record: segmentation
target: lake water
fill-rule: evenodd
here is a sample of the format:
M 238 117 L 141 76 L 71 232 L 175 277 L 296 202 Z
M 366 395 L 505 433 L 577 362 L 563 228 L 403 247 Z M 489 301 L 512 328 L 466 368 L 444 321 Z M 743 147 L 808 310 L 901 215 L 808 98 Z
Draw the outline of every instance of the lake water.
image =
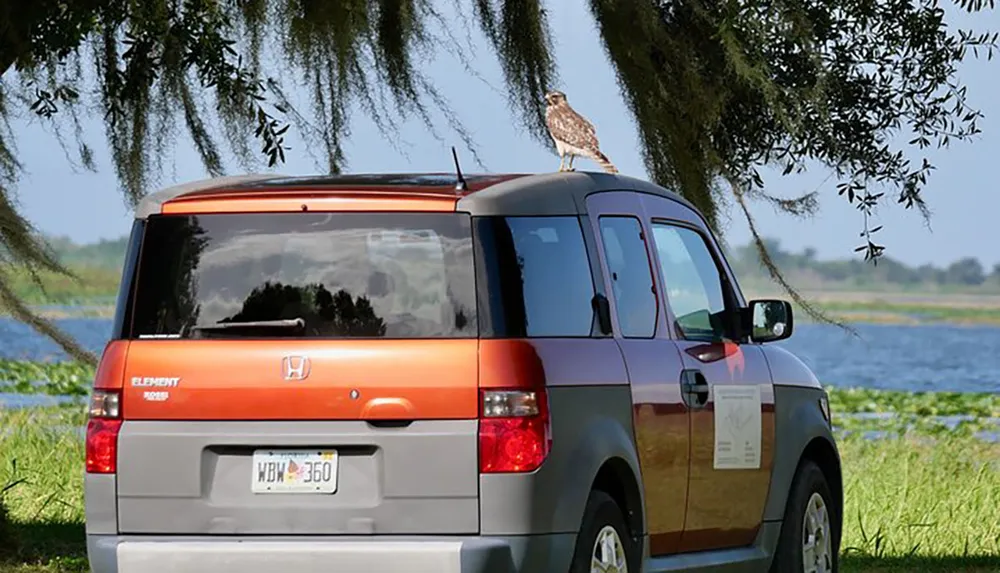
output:
M 799 324 L 790 339 L 781 343 L 808 364 L 824 384 L 915 391 L 926 390 L 1000 393 L 1000 328 L 939 325 L 908 326 L 904 325 L 855 325 L 859 338 L 835 326 L 815 324 Z M 58 346 L 23 324 L 10 319 L 0 319 L 0 357 L 10 359 L 53 361 L 67 358 Z M 65 331 L 93 352 L 99 353 L 110 336 L 111 323 L 110 319 L 74 318 L 54 321 Z M 10 403 L 13 399 L 8 396 L 0 401 Z

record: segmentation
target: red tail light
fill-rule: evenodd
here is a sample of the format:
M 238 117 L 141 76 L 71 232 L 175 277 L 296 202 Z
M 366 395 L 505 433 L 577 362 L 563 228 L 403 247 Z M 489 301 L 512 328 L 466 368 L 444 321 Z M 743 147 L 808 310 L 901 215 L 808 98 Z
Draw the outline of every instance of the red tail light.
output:
M 95 375 L 94 389 L 91 395 L 85 445 L 86 453 L 86 472 L 94 474 L 114 474 L 117 470 L 117 446 L 119 432 L 122 424 L 121 391 L 124 379 L 124 364 L 128 346 L 127 341 L 112 341 L 106 347 Z
M 122 421 L 117 419 L 91 418 L 88 423 L 86 437 L 86 472 L 94 474 L 115 474 L 117 469 L 117 446 L 118 436 Z
M 545 460 L 551 448 L 551 433 L 546 394 L 544 390 L 527 391 L 518 389 L 504 390 L 489 389 L 481 392 L 482 398 L 479 435 L 480 473 L 524 473 L 536 470 Z

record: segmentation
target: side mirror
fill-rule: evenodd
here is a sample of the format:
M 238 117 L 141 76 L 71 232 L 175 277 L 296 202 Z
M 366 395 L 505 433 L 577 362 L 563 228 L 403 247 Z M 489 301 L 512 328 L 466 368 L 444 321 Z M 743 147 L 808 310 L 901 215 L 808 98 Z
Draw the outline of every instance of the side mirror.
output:
M 791 305 L 787 301 L 763 299 L 750 301 L 746 323 L 750 330 L 749 335 L 752 342 L 771 342 L 789 338 L 793 330 L 793 314 Z

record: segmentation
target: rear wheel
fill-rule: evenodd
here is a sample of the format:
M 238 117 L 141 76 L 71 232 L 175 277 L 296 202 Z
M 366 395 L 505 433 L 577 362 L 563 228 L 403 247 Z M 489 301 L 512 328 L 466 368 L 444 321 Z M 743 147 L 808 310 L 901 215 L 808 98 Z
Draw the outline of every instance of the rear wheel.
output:
M 637 572 L 635 550 L 621 509 L 609 495 L 599 490 L 591 491 L 585 510 L 582 524 L 569 573 L 627 573 L 631 571 Z
M 837 573 L 839 567 L 836 542 L 839 538 L 839 532 L 834 529 L 835 525 L 833 499 L 824 475 L 818 466 L 810 460 L 805 460 L 797 471 L 790 491 L 777 548 L 771 569 L 772 573 Z

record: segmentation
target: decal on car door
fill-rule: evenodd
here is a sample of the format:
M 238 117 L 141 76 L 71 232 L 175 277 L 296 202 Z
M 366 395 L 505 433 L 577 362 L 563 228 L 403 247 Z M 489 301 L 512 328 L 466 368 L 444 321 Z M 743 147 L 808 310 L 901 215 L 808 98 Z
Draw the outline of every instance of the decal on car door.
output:
M 714 397 L 714 454 L 713 469 L 759 469 L 761 461 L 761 430 L 762 424 L 760 387 L 756 385 L 713 385 L 712 390 Z

